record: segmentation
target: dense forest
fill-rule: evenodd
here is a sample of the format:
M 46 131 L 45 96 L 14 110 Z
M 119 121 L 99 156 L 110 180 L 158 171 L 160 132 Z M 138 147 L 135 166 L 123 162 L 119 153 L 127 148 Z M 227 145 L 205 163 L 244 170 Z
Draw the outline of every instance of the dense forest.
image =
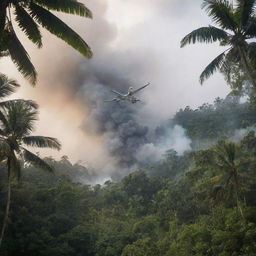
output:
M 256 135 L 255 131 L 256 117 L 256 42 L 256 25 L 255 0 L 203 0 L 202 6 L 215 25 L 199 28 L 186 35 L 181 41 L 181 47 L 199 42 L 211 43 L 218 42 L 226 49 L 205 67 L 199 79 L 201 84 L 216 71 L 220 71 L 232 91 L 225 99 L 217 98 L 212 104 L 206 103 L 194 109 L 188 106 L 178 112 L 168 120 L 168 127 L 181 126 L 191 142 L 190 149 L 181 154 L 170 147 L 159 160 L 149 163 L 138 164 L 137 170 L 132 170 L 125 176 L 112 177 L 103 184 L 96 184 L 101 177 L 101 171 L 84 166 L 80 162 L 72 163 L 66 155 L 57 160 L 52 157 L 43 157 L 38 153 L 33 153 L 33 148 L 48 148 L 61 150 L 61 143 L 55 138 L 33 134 L 38 118 L 38 104 L 31 100 L 6 98 L 14 93 L 20 84 L 0 72 L 0 219 L 1 223 L 0 240 L 0 256 L 169 256 L 256 256 Z M 7 57 L 11 59 L 21 74 L 34 86 L 37 81 L 37 72 L 16 32 L 18 27 L 38 48 L 42 47 L 42 35 L 40 29 L 44 28 L 71 46 L 85 57 L 92 58 L 92 52 L 88 44 L 72 29 L 53 13 L 58 12 L 92 18 L 92 13 L 84 4 L 74 0 L 57 1 L 45 0 L 1 0 L 0 5 L 0 58 Z M 163 136 L 164 128 L 158 125 L 156 135 Z M 127 115 L 127 120 L 133 116 Z
M 161 161 L 131 173 L 118 182 L 107 181 L 102 185 L 89 185 L 97 175 L 95 171 L 87 169 L 78 163 L 72 165 L 66 156 L 58 161 L 48 157 L 43 160 L 55 168 L 55 173 L 46 173 L 29 166 L 23 168 L 21 182 L 12 181 L 13 195 L 7 234 L 1 249 L 1 255 L 43 255 L 47 256 L 70 255 L 128 256 L 173 255 L 256 255 L 256 197 L 255 154 L 256 137 L 254 131 L 248 131 L 238 143 L 223 138 L 223 127 L 227 126 L 225 122 L 217 128 L 209 123 L 206 136 L 205 126 L 201 126 L 202 121 L 209 116 L 205 113 L 211 111 L 211 123 L 218 123 L 218 107 L 204 105 L 198 109 L 189 111 L 191 117 L 186 119 L 192 126 L 186 130 L 193 140 L 194 131 L 206 139 L 212 139 L 211 133 L 219 132 L 219 140 L 212 146 L 186 152 L 180 156 L 173 150 L 168 150 Z M 233 130 L 245 127 L 245 122 L 251 127 L 253 122 L 247 103 L 232 102 L 218 99 L 219 104 L 232 104 L 232 108 L 225 108 L 228 116 L 233 110 L 239 119 L 232 126 Z M 6 191 L 6 169 L 1 165 L 1 205 L 5 205 Z M 177 122 L 183 112 L 187 115 L 188 107 L 176 114 L 172 122 Z M 188 121 L 197 119 L 200 114 L 201 121 L 192 124 Z M 1 218 L 5 215 L 2 207 Z

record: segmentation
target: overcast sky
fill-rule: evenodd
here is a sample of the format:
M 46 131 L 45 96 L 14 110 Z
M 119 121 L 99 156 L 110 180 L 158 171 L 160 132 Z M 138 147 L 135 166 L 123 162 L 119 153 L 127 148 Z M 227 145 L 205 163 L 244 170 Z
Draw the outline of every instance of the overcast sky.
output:
M 199 27 L 209 25 L 210 21 L 205 13 L 201 8 L 201 0 L 104 0 L 82 1 L 93 11 L 94 20 L 65 15 L 60 17 L 82 35 L 92 48 L 94 55 L 93 60 L 86 60 L 71 48 L 47 32 L 44 33 L 43 49 L 37 49 L 21 36 L 24 41 L 39 74 L 39 81 L 36 88 L 32 88 L 18 73 L 10 61 L 3 58 L 0 62 L 1 72 L 19 80 L 23 86 L 15 96 L 38 100 L 40 107 L 40 121 L 37 128 L 37 134 L 52 136 L 59 138 L 63 145 L 60 155 L 67 155 L 74 161 L 81 160 L 85 163 L 99 167 L 104 166 L 108 162 L 109 156 L 105 146 L 103 136 L 81 130 L 81 126 L 90 125 L 94 122 L 89 116 L 91 107 L 86 104 L 90 92 L 83 88 L 84 98 L 81 94 L 81 82 L 79 78 L 87 67 L 97 67 L 97 72 L 101 71 L 109 74 L 113 71 L 114 75 L 124 78 L 131 85 L 135 87 L 148 82 L 152 84 L 139 95 L 145 104 L 139 106 L 137 115 L 147 125 L 155 126 L 168 119 L 178 110 L 188 105 L 195 107 L 205 102 L 212 102 L 215 97 L 225 97 L 230 90 L 218 73 L 204 83 L 203 87 L 199 83 L 199 76 L 203 69 L 222 49 L 216 45 L 193 45 L 180 49 L 180 41 L 186 34 Z M 125 87 L 121 84 L 117 86 L 120 91 L 125 91 Z M 106 98 L 112 95 L 107 93 Z

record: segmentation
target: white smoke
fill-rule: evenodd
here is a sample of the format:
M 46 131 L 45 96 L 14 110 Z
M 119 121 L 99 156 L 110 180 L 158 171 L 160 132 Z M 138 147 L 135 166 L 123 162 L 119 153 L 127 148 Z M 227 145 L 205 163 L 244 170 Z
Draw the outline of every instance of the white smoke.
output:
M 182 155 L 185 151 L 187 151 L 191 149 L 190 144 L 191 144 L 191 140 L 185 135 L 185 131 L 181 126 L 177 125 L 176 125 L 172 128 L 168 128 L 168 129 L 165 135 L 161 140 L 156 143 L 151 142 L 147 143 L 140 147 L 137 153 L 137 160 L 140 162 L 144 162 L 151 163 L 161 159 L 166 152 L 166 151 L 171 149 L 175 150 L 178 154 L 178 155 Z
M 241 141 L 241 139 L 245 137 L 250 131 L 255 131 L 256 133 L 256 128 L 255 126 L 251 126 L 243 129 L 237 129 L 235 130 L 233 135 L 230 137 L 230 141 L 231 140 L 235 142 L 237 142 Z

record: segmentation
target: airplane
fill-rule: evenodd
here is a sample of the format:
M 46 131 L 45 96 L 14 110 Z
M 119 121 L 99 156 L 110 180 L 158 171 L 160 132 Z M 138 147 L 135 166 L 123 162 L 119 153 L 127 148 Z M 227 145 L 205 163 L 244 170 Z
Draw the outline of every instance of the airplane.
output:
M 128 101 L 134 104 L 141 100 L 135 97 L 134 94 L 135 94 L 141 90 L 147 87 L 151 83 L 147 83 L 147 84 L 135 90 L 134 91 L 133 87 L 129 87 L 128 92 L 125 94 L 123 94 L 115 90 L 112 90 L 110 91 L 114 93 L 118 96 L 110 100 L 105 100 L 105 102 L 113 102 Z

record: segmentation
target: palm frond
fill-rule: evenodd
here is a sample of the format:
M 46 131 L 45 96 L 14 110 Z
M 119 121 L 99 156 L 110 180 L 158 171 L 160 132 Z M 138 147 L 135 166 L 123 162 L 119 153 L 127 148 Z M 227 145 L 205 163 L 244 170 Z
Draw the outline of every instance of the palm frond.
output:
M 35 101 L 31 100 L 18 99 L 14 99 L 14 100 L 1 101 L 0 103 L 0 107 L 5 108 L 9 107 L 7 106 L 9 105 L 19 101 L 24 102 L 24 103 L 29 105 L 30 106 L 32 107 L 30 108 L 38 109 L 39 106 L 38 105 Z
M 237 0 L 237 10 L 240 16 L 240 21 L 242 26 L 246 26 L 248 22 L 250 17 L 253 13 L 255 9 L 255 0 Z
M 220 141 L 216 146 L 215 151 L 214 151 L 217 157 L 218 164 L 220 168 L 219 169 L 226 171 L 230 169 L 234 168 L 235 164 L 236 157 L 237 151 L 237 145 L 233 142 L 223 140 L 225 141 Z
M 43 7 L 48 8 L 46 9 L 58 11 L 71 14 L 74 14 L 85 17 L 92 18 L 92 14 L 90 10 L 82 3 L 78 2 L 75 0 L 35 0 L 33 1 Z
M 226 171 L 227 167 L 231 167 L 232 163 L 229 160 L 225 152 L 222 150 L 223 151 L 218 151 L 214 152 L 216 153 L 216 156 L 217 158 L 215 166 L 217 170 L 218 169 L 224 171 Z
M 0 159 L 2 160 L 3 157 L 8 157 L 6 156 L 10 155 L 11 150 L 10 146 L 7 142 L 6 140 L 0 139 Z
M 61 149 L 61 145 L 59 141 L 55 138 L 50 137 L 38 136 L 27 136 L 22 138 L 23 143 L 29 146 L 43 148 L 50 148 L 59 150 Z
M 184 37 L 181 41 L 181 47 L 184 47 L 185 45 L 193 43 L 194 44 L 197 42 L 210 43 L 214 43 L 212 42 L 227 40 L 229 36 L 229 34 L 223 30 L 215 27 L 214 26 L 211 26 L 207 27 L 202 27 L 193 31 Z
M 38 103 L 32 100 L 17 99 L 14 101 L 20 101 L 24 102 L 24 104 L 29 106 L 29 108 L 36 109 L 40 108 L 39 107 Z
M 244 29 L 246 36 L 250 38 L 254 38 L 256 35 L 256 17 L 250 17 L 249 21 L 247 23 L 245 28 Z
M 5 115 L 1 110 L 0 112 L 0 117 L 1 131 L 2 129 L 5 130 L 9 130 L 9 124 L 7 119 Z
M 7 121 L 7 123 L 8 127 L 6 127 L 7 131 L 5 132 L 14 134 L 17 138 L 21 138 L 28 135 L 30 132 L 34 130 L 34 123 L 38 118 L 38 114 L 37 110 L 33 108 L 30 104 L 23 100 L 19 101 L 20 100 L 15 100 L 17 101 L 9 102 L 3 109 L 3 114 Z
M 224 147 L 225 153 L 227 156 L 229 162 L 233 164 L 235 160 L 237 148 L 236 150 L 236 144 L 232 142 L 229 142 L 225 144 L 224 143 Z
M 207 79 L 215 72 L 219 69 L 220 69 L 223 63 L 223 61 L 225 57 L 225 52 L 223 52 L 212 61 L 204 70 L 201 74 L 199 79 L 201 84 Z
M 92 57 L 92 53 L 90 48 L 84 40 L 74 31 L 62 21 L 50 12 L 47 10 L 31 2 L 29 6 L 30 11 L 30 15 L 40 24 L 50 32 L 58 37 L 64 41 L 82 54 L 86 57 L 88 58 Z
M 205 180 L 204 179 L 201 183 L 201 185 L 207 185 L 207 186 L 215 184 L 220 182 L 220 181 L 222 177 L 221 175 L 217 175 L 215 176 L 214 176 Z
M 17 87 L 21 86 L 17 83 L 17 81 L 10 79 L 5 75 L 0 73 L 0 98 L 3 98 L 10 95 L 14 92 L 16 91 Z
M 9 52 L 7 51 L 2 51 L 0 48 L 0 59 L 1 57 L 5 57 L 9 56 Z
M 220 69 L 221 73 L 224 75 L 227 82 L 230 83 L 231 81 L 232 76 L 234 72 L 234 67 L 238 65 L 239 65 L 240 61 L 240 56 L 237 49 L 238 48 L 234 48 L 234 47 L 230 49 L 226 55 L 224 60 L 223 61 L 222 65 Z
M 35 69 L 32 63 L 31 62 L 28 54 L 19 40 L 13 30 L 10 32 L 6 33 L 6 38 L 5 38 L 8 50 L 10 54 L 12 60 L 16 65 L 19 71 L 26 78 L 34 85 L 36 82 L 37 74 Z
M 204 0 L 202 6 L 213 20 L 217 24 L 222 28 L 224 29 L 228 29 L 233 31 L 235 30 L 237 26 L 233 13 L 233 8 L 231 4 L 230 4 L 228 0 Z
M 24 148 L 22 148 L 23 152 L 23 156 L 26 163 L 32 164 L 34 166 L 47 171 L 52 172 L 54 171 L 53 167 L 52 167 L 42 159 L 36 155 L 29 151 Z
M 226 55 L 226 59 L 231 63 L 229 64 L 233 63 L 237 63 L 240 62 L 241 58 L 240 59 L 239 51 L 236 47 L 232 47 L 227 53 Z
M 17 5 L 15 5 L 15 20 L 16 20 L 18 25 L 21 29 L 32 42 L 36 44 L 39 48 L 42 47 L 42 37 L 38 26 L 30 16 L 21 6 Z

